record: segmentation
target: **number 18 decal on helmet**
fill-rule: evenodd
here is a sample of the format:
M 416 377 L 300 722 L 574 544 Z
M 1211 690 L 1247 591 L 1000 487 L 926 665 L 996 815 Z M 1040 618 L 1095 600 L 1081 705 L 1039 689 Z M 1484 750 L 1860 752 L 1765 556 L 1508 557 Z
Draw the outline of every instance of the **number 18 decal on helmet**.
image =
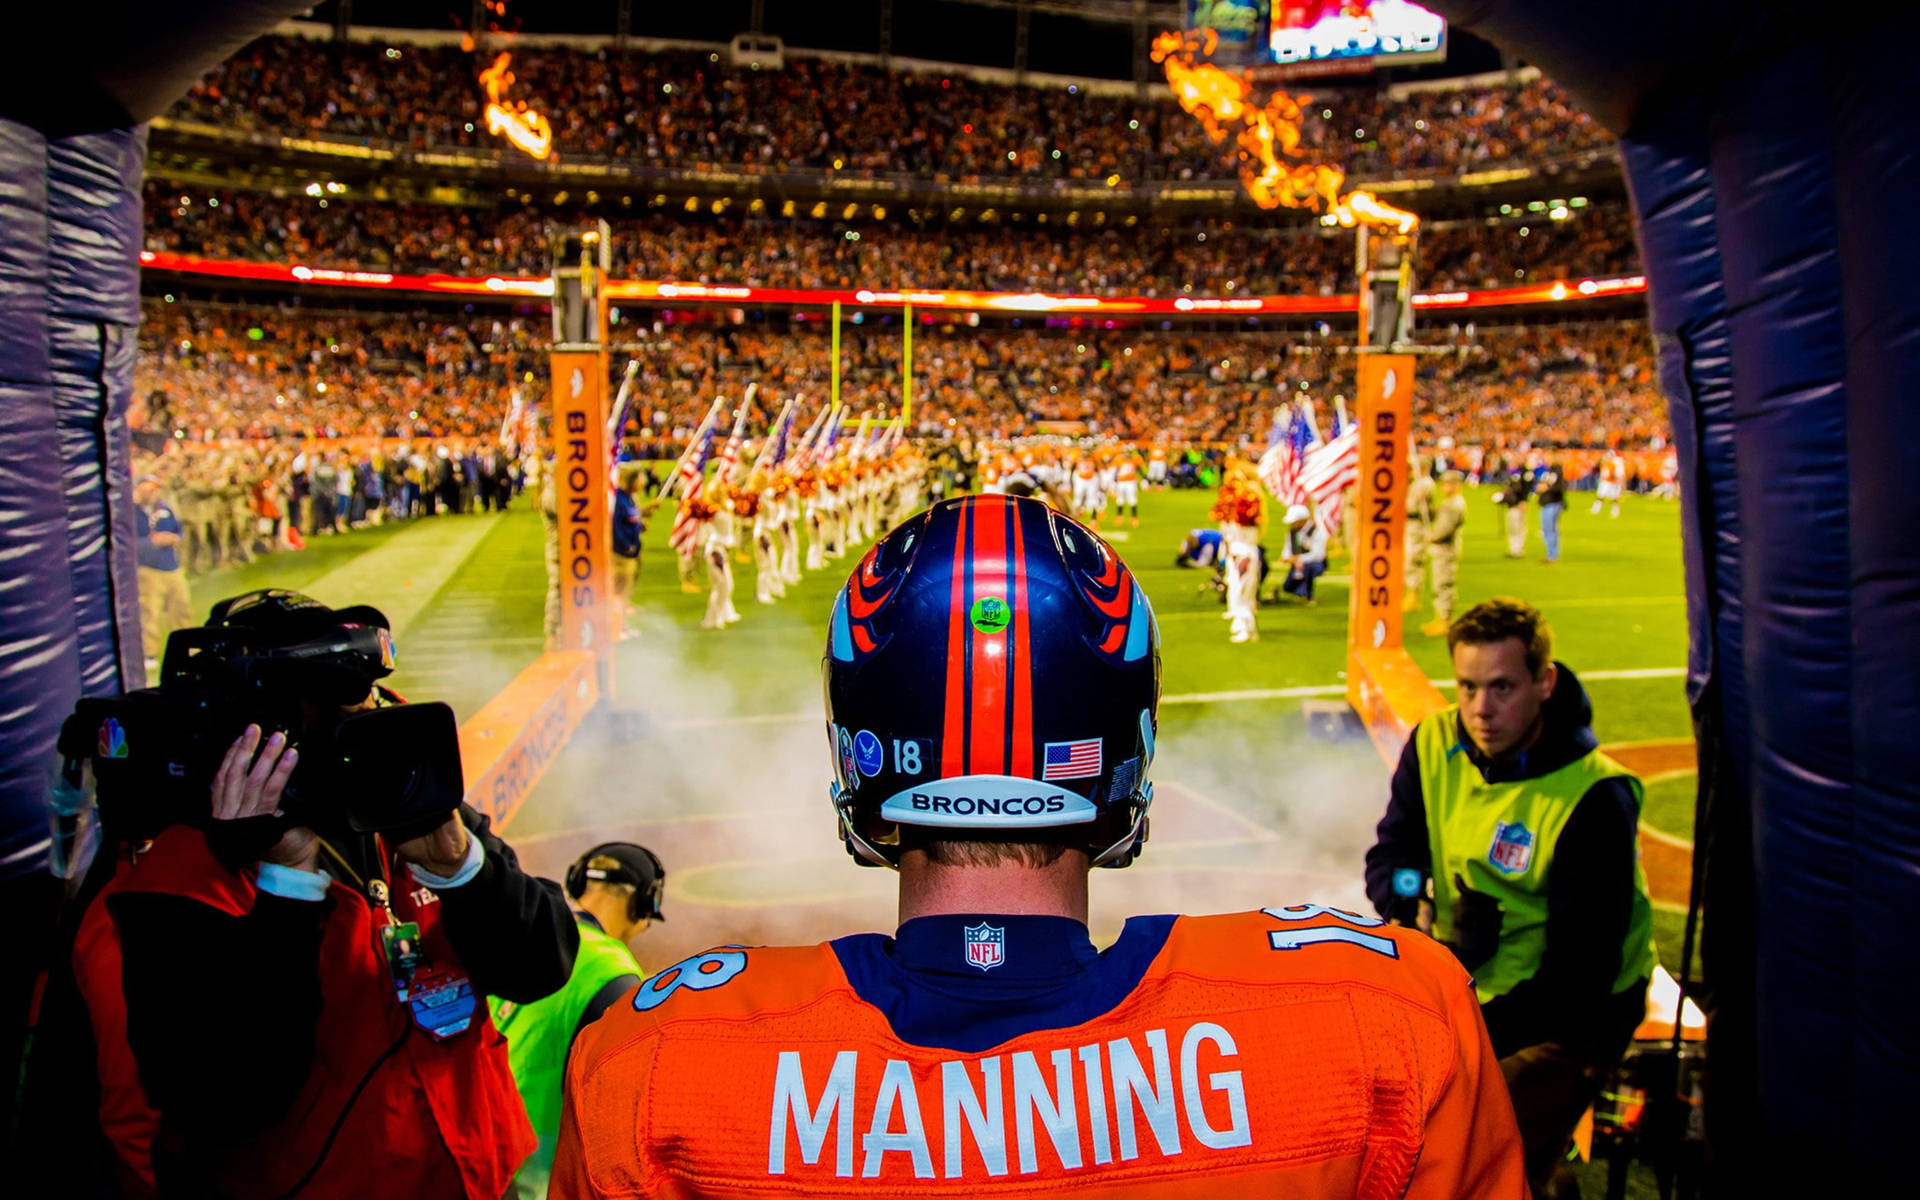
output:
M 848 850 L 863 862 L 890 866 L 916 837 L 1059 843 L 1084 851 L 1100 865 L 1126 865 L 1145 839 L 1159 683 L 1158 627 L 1144 592 L 1110 545 L 1080 524 L 1032 498 L 980 495 L 943 502 L 907 520 L 870 549 L 834 602 L 824 663 L 827 717 L 839 767 L 831 792 Z

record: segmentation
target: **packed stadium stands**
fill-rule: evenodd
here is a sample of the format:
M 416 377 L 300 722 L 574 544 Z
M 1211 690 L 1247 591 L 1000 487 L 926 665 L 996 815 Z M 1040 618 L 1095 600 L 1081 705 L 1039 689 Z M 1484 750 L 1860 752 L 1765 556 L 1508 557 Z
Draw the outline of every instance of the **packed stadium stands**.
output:
M 219 305 L 149 299 L 145 307 L 138 386 L 140 396 L 162 397 L 166 429 L 149 414 L 136 414 L 136 428 L 190 442 L 230 438 L 479 436 L 498 430 L 515 386 L 537 396 L 545 383 L 546 322 L 538 318 Z M 1302 390 L 1324 405 L 1352 391 L 1353 360 L 1336 338 L 1307 333 L 1229 334 L 1180 331 L 984 329 L 955 324 L 918 331 L 914 357 L 917 422 L 925 434 L 961 429 L 974 436 L 1010 436 L 1041 420 L 1081 420 L 1100 433 L 1229 442 L 1264 435 L 1271 404 Z M 1559 446 L 1646 446 L 1665 432 L 1646 331 L 1637 321 L 1428 330 L 1421 341 L 1458 349 L 1428 357 L 1418 394 L 1422 436 Z M 641 363 L 641 427 L 666 442 L 683 435 L 717 393 L 738 393 L 750 381 L 775 394 L 826 395 L 829 379 L 828 339 L 816 323 L 761 322 L 747 325 L 672 323 L 620 333 Z M 901 349 L 898 325 L 850 327 L 843 342 L 843 398 L 857 410 L 898 404 Z
M 147 249 L 234 260 L 420 274 L 544 276 L 551 227 L 597 216 L 611 223 L 617 274 L 631 278 L 786 288 L 934 288 L 1154 297 L 1342 294 L 1353 290 L 1353 234 L 1292 213 L 1168 217 L 1153 210 L 944 217 L 939 211 L 815 215 L 636 196 L 541 195 L 469 182 L 429 200 L 431 179 L 400 188 L 300 185 L 297 170 L 213 184 L 161 173 L 146 186 Z M 565 158 L 615 160 L 623 171 L 720 167 L 770 173 L 800 169 L 915 177 L 943 186 L 969 180 L 1232 181 L 1237 168 L 1173 103 L 1108 86 L 1016 86 L 967 71 L 927 72 L 795 55 L 777 72 L 736 69 L 708 50 L 617 51 L 552 45 L 514 49 L 515 95 L 549 115 Z M 536 307 L 363 300 L 334 293 L 208 293 L 188 279 L 148 287 L 135 423 L 148 444 L 372 437 L 452 444 L 494 436 L 516 387 L 537 401 L 545 388 L 546 317 Z M 919 433 L 1000 437 L 1067 420 L 1104 435 L 1258 444 L 1279 398 L 1305 393 L 1326 407 L 1353 388 L 1349 334 L 1329 328 L 996 320 L 951 313 L 916 330 L 914 396 Z M 1432 326 L 1417 335 L 1437 351 L 1422 361 L 1419 436 L 1486 445 L 1649 448 L 1665 434 L 1644 323 L 1599 314 L 1581 324 L 1526 324 L 1527 314 L 1501 313 L 1498 327 Z M 416 150 L 498 148 L 476 116 L 478 73 L 488 56 L 451 45 L 263 37 L 202 81 L 171 116 L 237 131 L 353 139 Z M 1549 81 L 1386 94 L 1375 89 L 1321 88 L 1306 107 L 1302 145 L 1362 176 L 1441 176 L 1605 150 L 1609 138 Z M 774 393 L 826 394 L 829 374 L 825 326 L 788 310 L 633 308 L 626 309 L 613 338 L 642 361 L 640 413 L 630 433 L 644 453 L 670 453 L 715 394 L 739 392 L 751 380 Z M 1455 201 L 1422 229 L 1418 281 L 1428 290 L 1480 289 L 1637 272 L 1639 256 L 1625 203 L 1605 194 L 1547 206 Z M 901 388 L 898 314 L 844 327 L 842 396 L 857 409 L 895 406 Z
M 1230 151 L 1210 144 L 1170 99 L 1147 100 L 1092 87 L 1015 87 L 977 81 L 963 72 L 911 72 L 796 55 L 779 72 L 735 69 L 714 52 L 675 50 L 645 53 L 544 46 L 514 52 L 515 97 L 550 117 L 556 144 L 572 157 L 623 160 L 637 167 L 722 166 L 762 170 L 809 168 L 880 174 L 1144 181 L 1236 178 Z M 230 128 L 345 137 L 423 148 L 491 148 L 496 144 L 477 117 L 480 73 L 492 56 L 449 45 L 391 45 L 268 37 L 251 44 L 196 86 L 174 115 Z M 1555 84 L 1539 80 L 1507 87 L 1418 92 L 1391 102 L 1373 90 L 1320 88 L 1305 109 L 1301 145 L 1343 163 L 1354 177 L 1450 172 L 1603 148 L 1611 138 Z

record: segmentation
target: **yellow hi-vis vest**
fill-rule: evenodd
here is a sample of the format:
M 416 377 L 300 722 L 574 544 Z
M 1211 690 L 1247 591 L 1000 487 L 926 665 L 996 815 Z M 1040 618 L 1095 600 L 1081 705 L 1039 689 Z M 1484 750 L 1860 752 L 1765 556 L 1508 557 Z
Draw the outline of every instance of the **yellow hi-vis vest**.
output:
M 1546 945 L 1547 889 L 1555 843 L 1580 800 L 1593 785 L 1607 778 L 1627 778 L 1638 802 L 1644 794 L 1639 779 L 1597 749 L 1547 775 L 1489 784 L 1458 742 L 1457 705 L 1428 716 L 1414 731 L 1431 855 L 1435 913 L 1434 938 L 1448 943 L 1455 939 L 1453 916 L 1460 895 L 1453 880 L 1457 873 L 1471 889 L 1493 896 L 1504 913 L 1495 956 L 1474 970 L 1476 993 L 1483 1004 L 1536 974 Z M 1615 995 L 1651 974 L 1655 959 L 1647 881 L 1636 851 L 1634 869 L 1635 900 L 1612 991 Z

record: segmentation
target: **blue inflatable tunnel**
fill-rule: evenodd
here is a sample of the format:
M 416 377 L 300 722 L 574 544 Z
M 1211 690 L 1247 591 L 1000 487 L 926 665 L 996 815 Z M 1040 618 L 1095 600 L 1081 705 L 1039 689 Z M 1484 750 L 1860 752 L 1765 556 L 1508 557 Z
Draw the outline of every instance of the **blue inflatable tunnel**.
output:
M 1696 874 L 1705 916 L 1703 962 L 1711 1022 L 1707 1125 L 1722 1184 L 1764 1192 L 1812 1177 L 1831 1185 L 1913 1178 L 1904 1146 L 1920 1113 L 1920 714 L 1920 206 L 1920 72 L 1894 6 L 1868 5 L 1824 18 L 1789 3 L 1559 3 L 1552 0 L 1428 0 L 1452 20 L 1542 67 L 1618 133 L 1649 275 L 1651 322 L 1681 464 L 1691 647 L 1688 684 L 1702 760 Z

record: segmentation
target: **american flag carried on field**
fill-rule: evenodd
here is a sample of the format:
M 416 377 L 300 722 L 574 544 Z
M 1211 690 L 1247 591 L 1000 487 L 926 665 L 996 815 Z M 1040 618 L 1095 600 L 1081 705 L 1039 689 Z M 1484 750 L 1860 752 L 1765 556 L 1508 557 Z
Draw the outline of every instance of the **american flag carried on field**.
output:
M 1305 405 L 1289 405 L 1276 423 L 1258 467 L 1259 476 L 1278 501 L 1285 505 L 1310 504 L 1314 508 L 1316 525 L 1330 534 L 1338 520 L 1341 496 L 1357 482 L 1359 433 L 1356 422 L 1343 422 L 1331 441 L 1321 441 Z
M 757 385 L 750 384 L 745 399 L 737 413 L 733 429 L 722 448 L 716 474 L 716 479 L 721 487 L 730 487 L 734 482 L 744 441 L 745 429 L 757 389 Z
M 1331 441 L 1316 444 L 1309 449 L 1299 477 L 1300 486 L 1315 502 L 1316 523 L 1330 535 L 1340 517 L 1341 499 L 1346 491 L 1357 483 L 1359 434 L 1357 423 L 1348 421 L 1341 427 Z
M 788 403 L 784 418 L 778 422 L 773 437 L 772 449 L 767 456 L 769 466 L 778 467 L 789 457 L 791 436 L 797 405 L 797 399 Z
M 1042 781 L 1048 781 L 1096 777 L 1101 773 L 1102 761 L 1101 739 L 1093 738 L 1074 741 L 1046 743 L 1043 748 Z
M 510 456 L 517 457 L 526 452 L 533 445 L 534 425 L 534 412 L 518 388 L 511 393 L 510 404 L 499 435 L 499 444 Z
M 706 464 L 711 457 L 717 424 L 711 413 L 702 433 L 696 433 L 695 442 L 682 457 L 676 477 L 680 487 L 682 499 L 669 533 L 669 544 L 678 554 L 692 554 L 702 522 L 693 516 L 690 502 L 699 492 Z
M 623 436 L 631 415 L 634 384 L 639 367 L 638 359 L 632 359 L 626 367 L 621 385 L 616 396 L 607 425 L 606 451 L 608 457 L 606 479 L 610 495 L 618 491 L 617 472 L 623 447 Z
M 1259 477 L 1276 499 L 1285 505 L 1305 503 L 1305 495 L 1300 486 L 1300 478 L 1313 438 L 1312 430 L 1302 408 L 1291 404 L 1284 406 L 1276 416 L 1267 447 L 1257 466 Z

